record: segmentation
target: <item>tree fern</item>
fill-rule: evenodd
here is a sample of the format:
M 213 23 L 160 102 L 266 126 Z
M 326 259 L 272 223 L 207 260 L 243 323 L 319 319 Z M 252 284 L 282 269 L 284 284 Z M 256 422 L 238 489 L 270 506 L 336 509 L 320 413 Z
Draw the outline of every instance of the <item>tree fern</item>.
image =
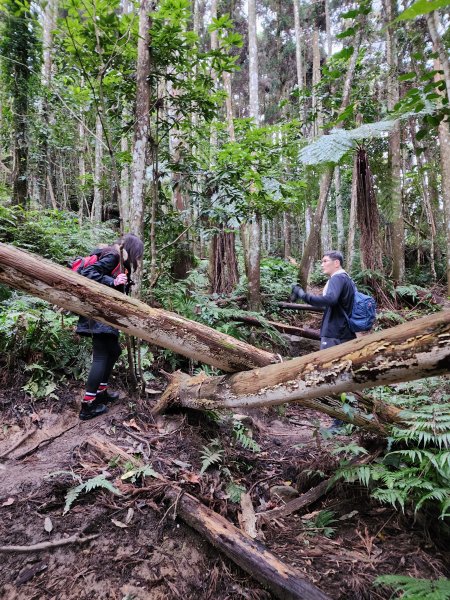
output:
M 445 578 L 440 578 L 436 580 L 418 579 L 409 576 L 391 575 L 384 575 L 376 578 L 374 582 L 376 586 L 382 585 L 394 588 L 395 592 L 403 594 L 399 597 L 403 600 L 450 600 L 450 580 Z
M 435 108 L 431 102 L 424 100 L 425 108 L 418 113 L 407 112 L 394 119 L 385 120 L 373 123 L 364 124 L 352 130 L 338 129 L 332 129 L 330 133 L 322 136 L 304 148 L 299 153 L 299 157 L 301 162 L 308 165 L 316 165 L 326 163 L 338 163 L 345 154 L 356 147 L 358 141 L 360 141 L 382 137 L 391 131 L 394 126 L 401 120 L 411 117 L 434 112 Z
M 121 492 L 108 481 L 105 475 L 100 475 L 86 481 L 75 487 L 70 489 L 67 494 L 65 500 L 65 504 L 63 514 L 64 516 L 69 511 L 72 505 L 78 498 L 81 494 L 90 492 L 94 489 L 102 488 L 107 490 L 116 495 L 121 495 Z

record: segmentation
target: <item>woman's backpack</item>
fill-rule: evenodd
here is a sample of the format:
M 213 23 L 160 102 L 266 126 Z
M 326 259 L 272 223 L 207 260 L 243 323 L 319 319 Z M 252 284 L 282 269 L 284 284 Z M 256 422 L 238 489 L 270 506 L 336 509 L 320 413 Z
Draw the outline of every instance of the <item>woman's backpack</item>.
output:
M 73 271 L 81 274 L 82 270 L 96 263 L 100 259 L 101 252 L 98 252 L 85 257 L 77 257 L 69 264 L 69 268 Z M 120 273 L 120 263 L 113 271 L 111 275 L 115 276 Z

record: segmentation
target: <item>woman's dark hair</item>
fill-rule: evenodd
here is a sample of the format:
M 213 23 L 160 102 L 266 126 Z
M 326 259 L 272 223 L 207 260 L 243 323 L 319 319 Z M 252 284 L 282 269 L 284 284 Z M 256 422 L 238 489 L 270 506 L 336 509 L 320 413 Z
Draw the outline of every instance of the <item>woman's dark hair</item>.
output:
M 142 258 L 144 251 L 144 245 L 142 241 L 136 235 L 132 234 L 126 234 L 117 242 L 126 252 L 128 256 L 127 261 L 131 266 L 133 270 L 136 270 L 138 261 Z
M 137 268 L 138 261 L 142 258 L 144 250 L 144 245 L 140 238 L 133 234 L 126 234 L 111 245 L 102 249 L 101 258 L 109 254 L 118 254 L 118 247 L 122 247 L 126 254 L 126 257 L 124 261 L 125 265 L 135 271 Z

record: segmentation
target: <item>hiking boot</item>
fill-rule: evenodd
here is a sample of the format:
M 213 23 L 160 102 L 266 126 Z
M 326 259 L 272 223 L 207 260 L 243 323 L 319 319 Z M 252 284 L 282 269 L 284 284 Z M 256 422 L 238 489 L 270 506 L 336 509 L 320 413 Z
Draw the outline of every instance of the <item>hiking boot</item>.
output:
M 81 409 L 78 417 L 82 420 L 88 420 L 94 418 L 103 414 L 107 412 L 108 408 L 103 404 L 95 401 L 90 402 L 81 402 Z
M 110 391 L 106 389 L 100 392 L 97 392 L 95 402 L 99 402 L 105 404 L 114 402 L 120 398 L 120 396 L 119 392 Z

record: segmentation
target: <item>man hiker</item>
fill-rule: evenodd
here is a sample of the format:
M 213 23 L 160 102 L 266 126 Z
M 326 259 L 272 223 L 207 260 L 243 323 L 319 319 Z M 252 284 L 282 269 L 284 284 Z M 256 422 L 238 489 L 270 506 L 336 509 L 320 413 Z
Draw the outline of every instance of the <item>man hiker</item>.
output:
M 310 294 L 297 285 L 293 286 L 290 300 L 295 301 L 299 299 L 313 306 L 325 308 L 320 331 L 321 350 L 341 344 L 357 337 L 350 329 L 347 316 L 351 315 L 355 293 L 355 287 L 350 277 L 343 268 L 343 254 L 338 251 L 329 251 L 322 257 L 322 267 L 323 273 L 330 277 L 323 290 L 323 295 L 317 296 Z M 335 430 L 344 423 L 336 418 L 330 430 Z

